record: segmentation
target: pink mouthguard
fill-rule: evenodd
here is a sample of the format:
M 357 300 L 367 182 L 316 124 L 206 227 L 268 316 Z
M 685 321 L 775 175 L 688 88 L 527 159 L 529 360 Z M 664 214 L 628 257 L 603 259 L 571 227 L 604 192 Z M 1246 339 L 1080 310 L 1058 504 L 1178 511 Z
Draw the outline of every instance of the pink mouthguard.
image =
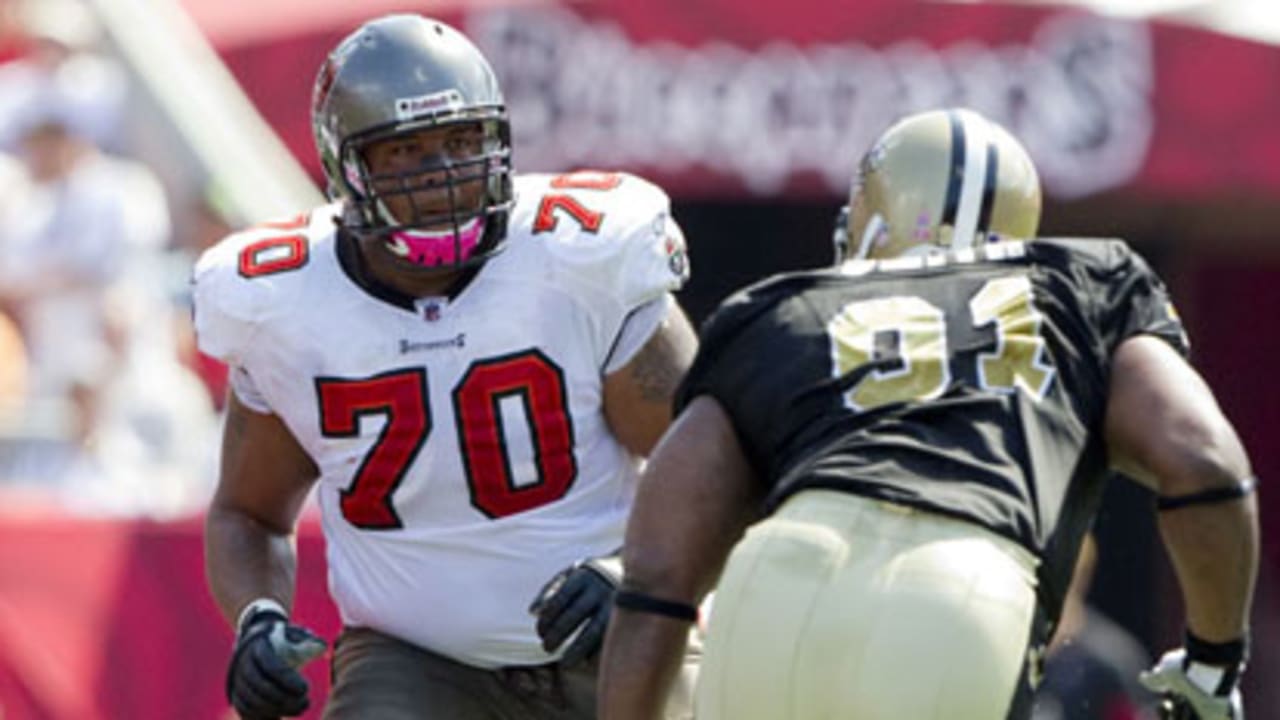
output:
M 438 231 L 404 230 L 393 232 L 386 241 L 387 248 L 396 255 L 410 262 L 425 267 L 435 267 L 463 262 L 471 257 L 483 233 L 484 224 L 481 218 L 475 218 L 460 226 L 455 243 L 455 233 L 451 230 Z

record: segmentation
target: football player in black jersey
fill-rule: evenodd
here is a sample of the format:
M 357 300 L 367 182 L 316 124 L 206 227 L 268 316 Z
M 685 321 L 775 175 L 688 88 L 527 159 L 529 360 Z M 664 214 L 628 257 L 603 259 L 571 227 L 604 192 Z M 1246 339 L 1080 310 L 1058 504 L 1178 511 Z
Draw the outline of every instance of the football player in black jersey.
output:
M 1188 342 L 1163 284 L 1138 255 L 1120 240 L 1034 239 L 1040 212 L 1039 182 L 1029 156 L 1011 134 L 969 110 L 916 114 L 891 127 L 864 157 L 837 235 L 837 268 L 776 276 L 731 296 L 704 325 L 701 349 L 677 399 L 681 415 L 649 460 L 625 542 L 625 575 L 602 661 L 602 718 L 656 718 L 657 703 L 679 666 L 687 624 L 718 580 L 698 698 L 699 720 L 813 718 L 991 720 L 1026 717 L 1043 647 L 1053 630 L 1081 541 L 1114 467 L 1156 491 L 1159 528 L 1182 588 L 1186 617 L 1186 645 L 1165 655 L 1142 680 L 1182 716 L 1211 720 L 1243 717 L 1237 684 L 1247 656 L 1249 610 L 1256 573 L 1258 532 L 1250 464 L 1237 435 L 1186 356 Z

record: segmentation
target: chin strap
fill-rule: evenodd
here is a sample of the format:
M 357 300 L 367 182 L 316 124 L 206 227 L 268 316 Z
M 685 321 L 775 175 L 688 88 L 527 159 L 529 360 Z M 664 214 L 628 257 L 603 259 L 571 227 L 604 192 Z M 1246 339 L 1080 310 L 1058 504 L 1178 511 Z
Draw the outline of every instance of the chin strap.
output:
M 1226 502 L 1245 497 L 1255 492 L 1257 481 L 1255 477 L 1248 477 L 1232 486 L 1211 489 L 1179 496 L 1156 496 L 1156 507 L 1158 511 L 1170 511 L 1196 505 L 1202 505 Z

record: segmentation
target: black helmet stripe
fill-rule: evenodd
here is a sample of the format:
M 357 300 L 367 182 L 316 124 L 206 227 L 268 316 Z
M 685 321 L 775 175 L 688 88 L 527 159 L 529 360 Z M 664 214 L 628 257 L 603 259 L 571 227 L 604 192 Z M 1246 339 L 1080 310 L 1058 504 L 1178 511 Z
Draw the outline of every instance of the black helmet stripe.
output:
M 988 199 L 986 183 L 995 181 L 989 174 L 993 133 L 985 120 L 972 111 L 952 111 L 948 113 L 953 144 L 951 150 L 952 165 L 948 188 L 948 203 L 954 188 L 956 199 L 954 212 L 949 223 L 945 218 L 943 224 L 950 224 L 952 228 L 951 246 L 960 249 L 969 248 L 974 244 L 985 205 Z
M 990 225 L 995 196 L 999 157 L 998 148 L 995 143 L 989 140 L 987 144 L 987 161 L 983 192 L 983 197 L 976 231 L 984 235 L 988 232 Z
M 951 140 L 950 165 L 947 188 L 943 210 L 939 225 L 945 225 L 954 226 L 958 210 L 961 191 L 965 172 L 966 146 L 964 123 L 955 110 L 947 113 L 949 119 Z

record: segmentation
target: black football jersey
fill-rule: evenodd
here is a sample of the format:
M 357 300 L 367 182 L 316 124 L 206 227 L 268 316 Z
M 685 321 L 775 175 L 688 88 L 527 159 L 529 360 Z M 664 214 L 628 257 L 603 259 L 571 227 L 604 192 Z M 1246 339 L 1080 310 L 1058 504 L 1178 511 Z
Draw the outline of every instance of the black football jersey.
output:
M 702 328 L 702 346 L 679 394 L 679 407 L 701 394 L 713 395 L 728 412 L 752 467 L 769 488 L 769 510 L 800 489 L 827 488 L 883 499 L 971 521 L 1023 544 L 1041 559 L 1039 592 L 1049 619 L 1056 618 L 1081 538 L 1092 521 L 1108 472 L 1103 427 L 1112 351 L 1126 338 L 1145 333 L 1160 336 L 1186 355 L 1186 336 L 1161 280 L 1122 240 L 1046 239 L 1027 243 L 1001 243 L 945 254 L 877 261 L 856 261 L 828 270 L 778 275 L 727 298 Z

